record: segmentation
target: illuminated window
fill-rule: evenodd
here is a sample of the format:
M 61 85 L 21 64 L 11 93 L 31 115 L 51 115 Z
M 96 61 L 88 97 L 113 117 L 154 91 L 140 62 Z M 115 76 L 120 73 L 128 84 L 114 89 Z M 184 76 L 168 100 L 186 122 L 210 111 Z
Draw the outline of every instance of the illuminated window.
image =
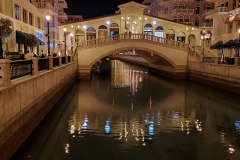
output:
M 40 19 L 41 18 L 37 18 L 37 27 L 40 29 L 41 24 Z
M 33 20 L 32 22 L 33 17 L 32 13 L 29 13 L 29 25 L 33 25 Z
M 23 22 L 27 23 L 27 13 L 25 9 L 23 9 L 22 12 Z
M 15 19 L 20 20 L 20 7 L 19 6 L 15 4 L 14 6 L 15 18 Z

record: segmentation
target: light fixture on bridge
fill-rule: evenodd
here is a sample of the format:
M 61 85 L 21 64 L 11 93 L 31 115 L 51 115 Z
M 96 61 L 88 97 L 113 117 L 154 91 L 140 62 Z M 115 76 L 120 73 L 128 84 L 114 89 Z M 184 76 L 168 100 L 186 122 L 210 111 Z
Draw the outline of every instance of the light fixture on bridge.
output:
M 50 41 L 49 28 L 49 23 L 51 18 L 49 14 L 46 15 L 47 24 L 48 34 L 47 33 L 48 37 L 48 56 L 50 56 Z
M 80 28 L 79 24 L 77 27 Z
M 154 25 L 156 25 L 157 23 L 154 19 L 152 23 Z
M 86 29 L 88 27 L 85 25 L 83 25 L 83 29 Z
M 64 29 L 64 43 L 65 49 L 64 47 L 65 51 L 64 49 L 65 53 L 66 56 L 66 28 L 64 27 L 63 31 Z
M 107 19 L 106 24 L 109 25 L 110 23 L 109 19 L 108 21 Z

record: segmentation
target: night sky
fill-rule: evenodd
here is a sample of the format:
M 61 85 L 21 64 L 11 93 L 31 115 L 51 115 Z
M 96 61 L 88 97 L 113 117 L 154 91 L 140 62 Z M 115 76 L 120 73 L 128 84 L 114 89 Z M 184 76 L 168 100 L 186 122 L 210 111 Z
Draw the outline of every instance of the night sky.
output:
M 132 1 L 130 0 L 66 0 L 66 1 L 68 5 L 68 9 L 65 9 L 66 14 L 82 15 L 84 19 L 101 16 L 115 13 L 116 10 L 118 10 L 118 7 L 116 6 Z M 141 4 L 144 1 L 142 0 L 133 0 L 136 2 Z

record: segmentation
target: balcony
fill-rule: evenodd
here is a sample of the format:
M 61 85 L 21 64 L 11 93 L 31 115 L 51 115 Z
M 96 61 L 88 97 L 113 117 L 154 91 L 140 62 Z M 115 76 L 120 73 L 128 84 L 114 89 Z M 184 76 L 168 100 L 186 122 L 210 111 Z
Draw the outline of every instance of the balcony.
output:
M 167 14 L 169 14 L 169 11 L 167 10 L 163 10 L 161 11 L 160 11 L 158 15 Z
M 207 9 L 203 10 L 203 11 L 202 15 L 206 15 L 206 13 L 214 9 L 214 8 L 210 9 Z
M 213 22 L 204 22 L 203 24 L 202 22 L 202 26 L 208 27 L 212 27 L 213 26 Z
M 218 7 L 206 13 L 206 18 L 213 18 L 217 16 L 222 15 L 228 14 L 228 10 L 227 7 Z
M 177 8 L 173 10 L 173 14 L 185 14 L 183 13 L 188 14 L 194 14 L 194 9 L 185 9 L 181 8 Z
M 62 8 L 68 8 L 67 4 L 65 0 L 58 0 L 58 5 Z
M 50 11 L 54 12 L 54 9 L 52 5 L 48 2 L 33 2 L 34 6 L 38 8 L 39 9 L 46 11 L 52 10 Z
M 62 18 L 66 20 L 68 19 L 67 14 L 64 12 L 59 12 L 58 14 L 60 19 L 61 18 Z
M 169 3 L 169 0 L 160 0 L 159 5 L 164 5 Z
M 190 26 L 193 26 L 193 22 L 179 22 Z

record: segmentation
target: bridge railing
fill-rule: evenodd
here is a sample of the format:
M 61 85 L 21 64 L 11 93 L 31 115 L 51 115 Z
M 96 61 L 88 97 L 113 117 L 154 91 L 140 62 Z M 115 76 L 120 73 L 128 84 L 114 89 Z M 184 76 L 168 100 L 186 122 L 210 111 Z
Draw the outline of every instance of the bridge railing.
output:
M 77 45 L 78 49 L 85 48 L 87 48 L 99 46 L 107 44 L 114 43 L 124 40 L 125 41 L 142 41 L 150 43 L 155 43 L 153 44 L 167 46 L 173 48 L 187 51 L 188 49 L 188 44 L 182 42 L 164 38 L 146 34 L 119 34 L 117 35 L 116 35 L 94 39 L 84 41 L 80 42 L 77 42 Z

